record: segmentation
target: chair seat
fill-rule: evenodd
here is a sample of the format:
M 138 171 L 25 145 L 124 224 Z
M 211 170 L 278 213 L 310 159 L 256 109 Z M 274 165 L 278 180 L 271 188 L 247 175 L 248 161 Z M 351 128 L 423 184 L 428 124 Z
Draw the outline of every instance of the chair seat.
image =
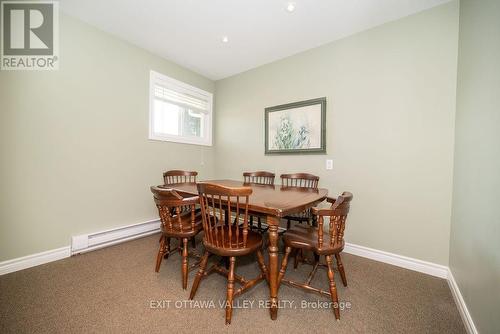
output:
M 332 246 L 330 244 L 330 238 L 328 233 L 324 233 L 322 247 L 319 247 L 318 238 L 318 228 L 309 226 L 300 225 L 296 225 L 286 231 L 286 232 L 283 236 L 283 240 L 286 246 L 290 246 L 294 248 L 299 248 L 313 251 L 320 255 L 328 255 L 338 253 L 342 251 L 344 247 L 344 241 L 343 241 Z
M 202 229 L 202 217 L 201 212 L 197 211 L 195 217 L 195 225 L 193 230 L 191 224 L 191 213 L 187 212 L 181 215 L 181 222 L 182 230 L 179 226 L 177 220 L 177 216 L 172 216 L 173 225 L 173 229 L 169 229 L 162 224 L 161 229 L 164 235 L 168 237 L 179 238 L 190 238 L 194 236 L 199 233 Z
M 250 254 L 256 251 L 262 247 L 262 237 L 259 233 L 248 230 L 246 247 L 243 247 L 243 236 L 240 229 L 240 231 L 237 244 L 236 231 L 236 227 L 234 226 L 231 227 L 231 245 L 229 245 L 229 226 L 223 226 L 225 227 L 218 226 L 214 238 L 216 235 L 219 240 L 223 240 L 222 236 L 223 232 L 225 236 L 225 242 L 223 246 L 221 242 L 220 248 L 215 241 L 213 244 L 207 242 L 204 237 L 203 243 L 206 249 L 210 252 L 220 256 L 242 256 Z

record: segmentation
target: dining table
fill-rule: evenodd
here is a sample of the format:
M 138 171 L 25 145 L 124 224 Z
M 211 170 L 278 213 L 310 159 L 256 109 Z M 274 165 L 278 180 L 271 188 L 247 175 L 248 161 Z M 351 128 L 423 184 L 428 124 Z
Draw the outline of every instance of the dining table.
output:
M 289 187 L 278 185 L 264 185 L 252 183 L 245 183 L 242 181 L 220 179 L 222 180 L 207 180 L 201 182 L 215 184 L 228 187 L 251 187 L 253 191 L 249 198 L 248 209 L 250 214 L 265 216 L 268 227 L 268 247 L 269 261 L 268 265 L 269 269 L 269 283 L 270 295 L 269 306 L 271 319 L 276 320 L 278 311 L 278 284 L 279 264 L 278 231 L 282 218 L 290 215 L 302 212 L 324 201 L 328 193 L 327 189 L 316 188 Z M 197 183 L 180 183 L 176 184 L 169 184 L 168 187 L 188 196 L 198 195 Z

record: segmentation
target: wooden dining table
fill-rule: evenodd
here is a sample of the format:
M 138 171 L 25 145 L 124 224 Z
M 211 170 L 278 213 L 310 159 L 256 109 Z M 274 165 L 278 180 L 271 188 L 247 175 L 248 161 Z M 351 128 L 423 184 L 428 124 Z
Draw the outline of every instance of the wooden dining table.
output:
M 262 185 L 233 180 L 210 180 L 201 182 L 211 183 L 229 187 L 240 187 L 247 186 L 252 188 L 253 192 L 249 199 L 249 213 L 267 217 L 266 221 L 269 227 L 268 232 L 269 274 L 270 304 L 269 302 L 271 319 L 275 320 L 277 318 L 278 306 L 278 283 L 279 265 L 278 242 L 278 228 L 283 217 L 293 214 L 301 212 L 318 204 L 326 198 L 328 193 L 327 189 L 320 188 L 314 189 L 309 188 L 285 187 L 278 185 Z M 177 184 L 170 184 L 166 187 L 174 189 L 181 194 L 192 195 L 198 195 L 196 183 L 181 183 Z

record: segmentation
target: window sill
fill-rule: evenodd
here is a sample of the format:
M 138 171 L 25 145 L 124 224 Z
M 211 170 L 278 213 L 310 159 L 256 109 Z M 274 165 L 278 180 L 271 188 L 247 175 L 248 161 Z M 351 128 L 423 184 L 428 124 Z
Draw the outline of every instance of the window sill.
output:
M 192 138 L 174 137 L 166 137 L 162 136 L 150 135 L 148 139 L 152 141 L 170 142 L 171 143 L 185 144 L 203 146 L 209 146 L 207 147 L 213 146 L 211 140 L 207 141 L 191 139 Z

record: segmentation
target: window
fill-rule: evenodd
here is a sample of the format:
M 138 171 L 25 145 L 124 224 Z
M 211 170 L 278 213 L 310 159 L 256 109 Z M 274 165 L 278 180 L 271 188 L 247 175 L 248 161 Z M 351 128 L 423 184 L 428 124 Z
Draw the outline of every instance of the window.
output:
M 210 93 L 189 85 L 156 72 L 151 71 L 150 76 L 150 112 L 149 139 L 175 142 L 211 146 L 212 144 L 212 107 L 213 95 Z

